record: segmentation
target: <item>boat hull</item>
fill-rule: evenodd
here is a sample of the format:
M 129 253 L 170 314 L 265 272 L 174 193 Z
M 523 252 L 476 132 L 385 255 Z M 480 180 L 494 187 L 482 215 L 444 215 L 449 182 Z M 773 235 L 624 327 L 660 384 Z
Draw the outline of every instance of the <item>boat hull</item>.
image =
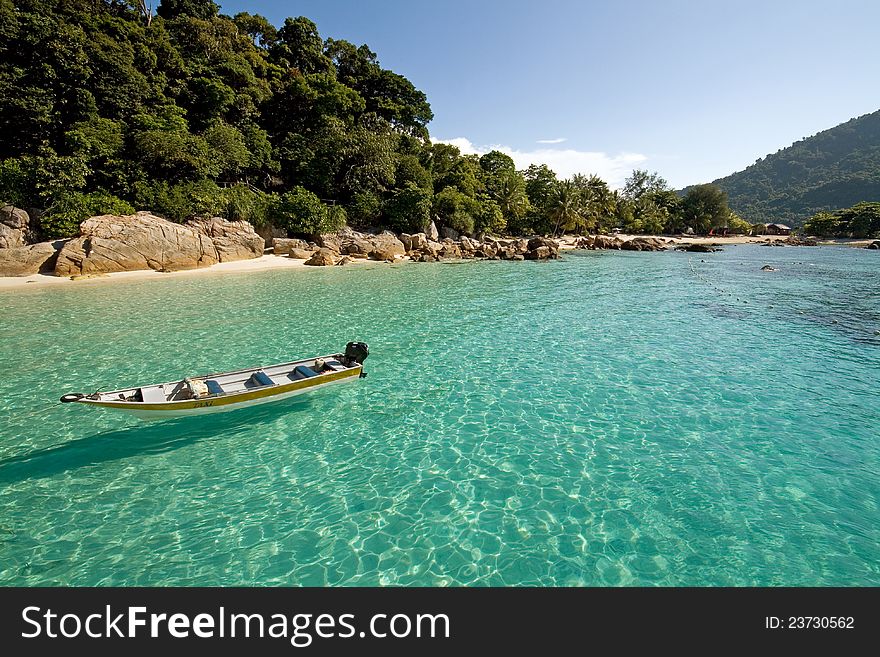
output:
M 77 402 L 92 406 L 125 412 L 143 420 L 159 420 L 228 412 L 254 406 L 281 401 L 309 392 L 334 385 L 356 381 L 360 376 L 363 369 L 359 366 L 342 371 L 271 388 L 246 391 L 204 399 L 191 400 L 175 402 L 153 403 L 91 400 L 83 398 Z

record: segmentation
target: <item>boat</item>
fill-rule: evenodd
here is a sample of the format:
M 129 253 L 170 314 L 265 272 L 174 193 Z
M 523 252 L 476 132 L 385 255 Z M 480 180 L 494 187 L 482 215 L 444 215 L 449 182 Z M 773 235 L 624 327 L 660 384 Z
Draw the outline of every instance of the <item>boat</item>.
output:
M 127 412 L 143 419 L 153 420 L 231 411 L 260 404 L 278 401 L 321 388 L 346 382 L 351 382 L 364 377 L 363 364 L 369 354 L 369 347 L 363 342 L 349 342 L 342 353 L 266 366 L 185 378 L 181 380 L 105 392 L 97 391 L 91 394 L 69 393 L 60 398 L 62 403 L 75 403 Z

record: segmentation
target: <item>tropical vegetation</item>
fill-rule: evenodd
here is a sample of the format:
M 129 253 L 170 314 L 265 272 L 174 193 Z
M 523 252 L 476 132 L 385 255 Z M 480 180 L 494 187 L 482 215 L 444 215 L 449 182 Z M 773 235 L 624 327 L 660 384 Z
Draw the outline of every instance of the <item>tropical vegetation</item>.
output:
M 0 131 L 0 201 L 31 210 L 44 239 L 75 235 L 80 221 L 95 214 L 150 210 L 178 223 L 197 216 L 221 216 L 303 235 L 335 230 L 345 224 L 413 232 L 425 230 L 431 222 L 459 233 L 559 234 L 617 230 L 636 233 L 708 232 L 721 225 L 733 232 L 748 232 L 748 223 L 730 210 L 724 186 L 700 185 L 680 195 L 658 174 L 637 169 L 617 191 L 596 175 L 578 174 L 564 180 L 544 164 L 518 170 L 511 156 L 496 150 L 480 155 L 463 154 L 454 145 L 432 141 L 427 128 L 433 114 L 425 94 L 404 77 L 383 67 L 370 47 L 321 36 L 315 24 L 305 17 L 289 18 L 278 28 L 262 16 L 244 13 L 226 17 L 212 0 L 159 0 L 155 15 L 147 2 L 127 0 L 0 0 Z

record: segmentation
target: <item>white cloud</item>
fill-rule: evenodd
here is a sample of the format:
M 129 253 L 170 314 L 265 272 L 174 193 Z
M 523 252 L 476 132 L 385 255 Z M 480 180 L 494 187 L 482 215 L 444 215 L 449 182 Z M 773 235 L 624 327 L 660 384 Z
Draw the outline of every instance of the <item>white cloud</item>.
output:
M 536 143 L 543 144 L 558 144 L 566 141 L 566 138 L 562 137 L 563 138 L 545 139 L 540 139 L 536 141 Z
M 569 148 L 564 149 L 554 148 L 539 148 L 532 150 L 520 150 L 504 145 L 475 145 L 464 136 L 451 139 L 431 139 L 435 143 L 444 143 L 456 146 L 464 154 L 474 154 L 481 155 L 493 150 L 497 150 L 510 156 L 514 161 L 518 169 L 525 169 L 534 164 L 545 164 L 561 178 L 568 178 L 577 173 L 588 174 L 597 174 L 613 188 L 622 188 L 625 179 L 634 169 L 642 166 L 648 158 L 644 154 L 623 152 L 612 156 L 604 152 L 582 151 Z

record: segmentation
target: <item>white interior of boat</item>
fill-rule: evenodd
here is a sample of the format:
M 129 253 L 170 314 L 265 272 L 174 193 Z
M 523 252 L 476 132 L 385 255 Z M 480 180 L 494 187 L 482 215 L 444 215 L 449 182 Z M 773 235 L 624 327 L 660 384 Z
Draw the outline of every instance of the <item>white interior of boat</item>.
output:
M 343 365 L 341 353 L 336 355 L 298 361 L 261 368 L 251 368 L 237 371 L 186 378 L 180 381 L 121 390 L 99 394 L 100 401 L 121 401 L 151 403 L 162 403 L 198 399 L 208 399 L 220 396 L 234 394 L 255 389 L 281 385 L 314 377 L 321 377 L 336 372 L 360 366 L 355 362 L 349 366 Z

